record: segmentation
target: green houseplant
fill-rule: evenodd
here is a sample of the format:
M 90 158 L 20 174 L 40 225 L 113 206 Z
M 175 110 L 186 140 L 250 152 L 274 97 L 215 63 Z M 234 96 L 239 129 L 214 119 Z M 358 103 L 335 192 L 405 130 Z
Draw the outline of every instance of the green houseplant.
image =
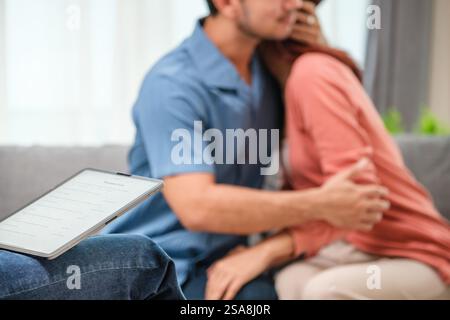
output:
M 393 108 L 390 108 L 382 117 L 385 125 L 388 131 L 393 135 L 397 135 L 401 134 L 405 132 L 401 113 L 397 110 Z
M 414 134 L 425 136 L 450 136 L 450 127 L 440 121 L 436 115 L 432 112 L 430 108 L 424 107 L 419 118 L 414 130 Z M 405 128 L 403 122 L 402 116 L 400 112 L 394 108 L 390 108 L 382 117 L 385 125 L 388 131 L 393 135 L 400 135 L 405 133 Z
M 430 136 L 445 136 L 450 135 L 450 127 L 442 123 L 432 111 L 428 108 L 423 108 L 417 125 L 416 126 L 415 132 L 418 134 Z

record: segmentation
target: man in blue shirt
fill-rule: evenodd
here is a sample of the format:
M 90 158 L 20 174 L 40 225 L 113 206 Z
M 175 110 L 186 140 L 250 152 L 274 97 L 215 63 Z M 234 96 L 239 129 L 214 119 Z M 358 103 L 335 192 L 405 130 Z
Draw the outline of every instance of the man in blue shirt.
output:
M 279 40 L 287 38 L 292 31 L 302 1 L 292 0 L 209 0 L 212 15 L 198 23 L 193 34 L 177 48 L 159 61 L 146 77 L 133 111 L 133 116 L 137 131 L 135 143 L 128 157 L 132 174 L 165 179 L 164 193 L 157 195 L 132 212 L 117 220 L 106 232 L 148 235 L 162 247 L 175 262 L 178 278 L 188 299 L 204 299 L 208 266 L 238 246 L 246 244 L 248 235 L 297 225 L 313 220 L 325 220 L 339 227 L 356 228 L 362 220 L 371 218 L 371 209 L 364 202 L 367 196 L 343 174 L 323 188 L 306 192 L 276 192 L 262 191 L 264 180 L 263 170 L 267 163 L 251 161 L 253 154 L 265 148 L 260 143 L 255 149 L 251 145 L 252 132 L 258 135 L 259 142 L 267 141 L 267 150 L 279 143 L 273 139 L 282 125 L 282 103 L 277 87 L 256 54 L 256 48 L 262 39 Z M 262 277 L 249 284 L 237 295 L 237 299 L 277 299 L 270 277 Z M 220 141 L 221 134 L 229 139 L 229 131 L 248 133 L 246 139 L 229 148 L 228 141 Z M 208 142 L 217 142 L 215 152 L 208 152 Z M 184 138 L 182 148 L 178 148 Z

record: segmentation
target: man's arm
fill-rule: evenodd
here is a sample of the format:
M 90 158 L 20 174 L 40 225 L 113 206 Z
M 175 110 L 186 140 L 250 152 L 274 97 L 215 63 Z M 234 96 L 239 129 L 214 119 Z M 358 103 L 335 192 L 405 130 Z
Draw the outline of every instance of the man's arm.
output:
M 295 226 L 314 220 L 324 220 L 338 227 L 349 229 L 369 230 L 375 224 L 381 220 L 382 214 L 388 207 L 388 203 L 380 198 L 387 194 L 387 190 L 379 186 L 358 186 L 350 180 L 359 173 L 367 164 L 361 163 L 338 175 L 322 188 L 303 191 L 275 192 L 263 191 L 233 186 L 216 184 L 213 174 L 186 174 L 165 178 L 164 196 L 185 227 L 193 231 L 229 234 L 245 235 Z

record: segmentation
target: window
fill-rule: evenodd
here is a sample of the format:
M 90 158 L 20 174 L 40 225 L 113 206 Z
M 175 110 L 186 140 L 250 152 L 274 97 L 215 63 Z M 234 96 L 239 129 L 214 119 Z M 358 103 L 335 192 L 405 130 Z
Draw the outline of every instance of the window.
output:
M 80 145 L 129 144 L 133 141 L 134 130 L 130 112 L 143 77 L 153 63 L 192 32 L 196 19 L 208 13 L 203 0 L 189 0 L 189 5 L 183 0 L 135 0 L 131 1 L 107 0 L 0 0 L 0 143 L 22 145 L 38 144 L 47 145 Z M 320 11 L 324 29 L 330 43 L 348 50 L 361 64 L 364 60 L 365 38 L 365 10 L 366 0 L 329 0 L 324 3 Z
M 318 12 L 322 25 L 323 30 L 328 40 L 330 45 L 340 48 L 348 52 L 358 63 L 362 68 L 364 66 L 366 51 L 366 46 L 368 31 L 366 23 L 368 18 L 367 9 L 371 0 L 326 0 L 321 4 Z

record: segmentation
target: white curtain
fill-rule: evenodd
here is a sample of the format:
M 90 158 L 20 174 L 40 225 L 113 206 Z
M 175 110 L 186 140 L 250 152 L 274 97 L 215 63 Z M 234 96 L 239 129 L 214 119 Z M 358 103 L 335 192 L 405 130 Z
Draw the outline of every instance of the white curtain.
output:
M 360 66 L 364 67 L 366 52 L 366 43 L 368 34 L 367 23 L 368 14 L 367 10 L 370 0 L 324 0 L 320 6 L 318 11 L 324 32 L 330 45 L 340 48 L 350 53 Z
M 0 79 L 5 79 L 4 94 L 0 96 L 0 107 L 3 119 L 0 143 L 27 144 L 83 144 L 131 143 L 134 134 L 130 114 L 130 109 L 135 99 L 142 79 L 152 63 L 191 31 L 196 17 L 206 13 L 206 8 L 202 0 L 189 0 L 189 10 L 184 0 L 0 0 L 2 16 L 0 16 L 1 47 L 0 54 Z
M 131 119 L 131 108 L 136 98 L 142 79 L 153 63 L 191 33 L 196 20 L 208 12 L 204 0 L 0 0 L 0 144 L 33 145 L 80 145 L 129 144 L 133 141 L 134 129 Z M 326 33 L 331 43 L 348 50 L 361 62 L 365 45 L 363 20 L 365 15 L 364 5 L 354 5 L 367 0 L 327 0 L 320 11 Z M 361 36 L 347 35 L 349 29 L 361 29 Z
M 5 37 L 4 36 L 5 32 L 4 27 L 4 23 L 1 23 L 5 20 L 4 17 L 5 10 L 4 7 L 4 2 L 0 1 L 0 139 L 6 135 L 5 127 L 6 125 L 5 101 L 6 87 L 5 71 L 4 71 L 6 67 L 5 62 L 5 45 L 4 41 Z

